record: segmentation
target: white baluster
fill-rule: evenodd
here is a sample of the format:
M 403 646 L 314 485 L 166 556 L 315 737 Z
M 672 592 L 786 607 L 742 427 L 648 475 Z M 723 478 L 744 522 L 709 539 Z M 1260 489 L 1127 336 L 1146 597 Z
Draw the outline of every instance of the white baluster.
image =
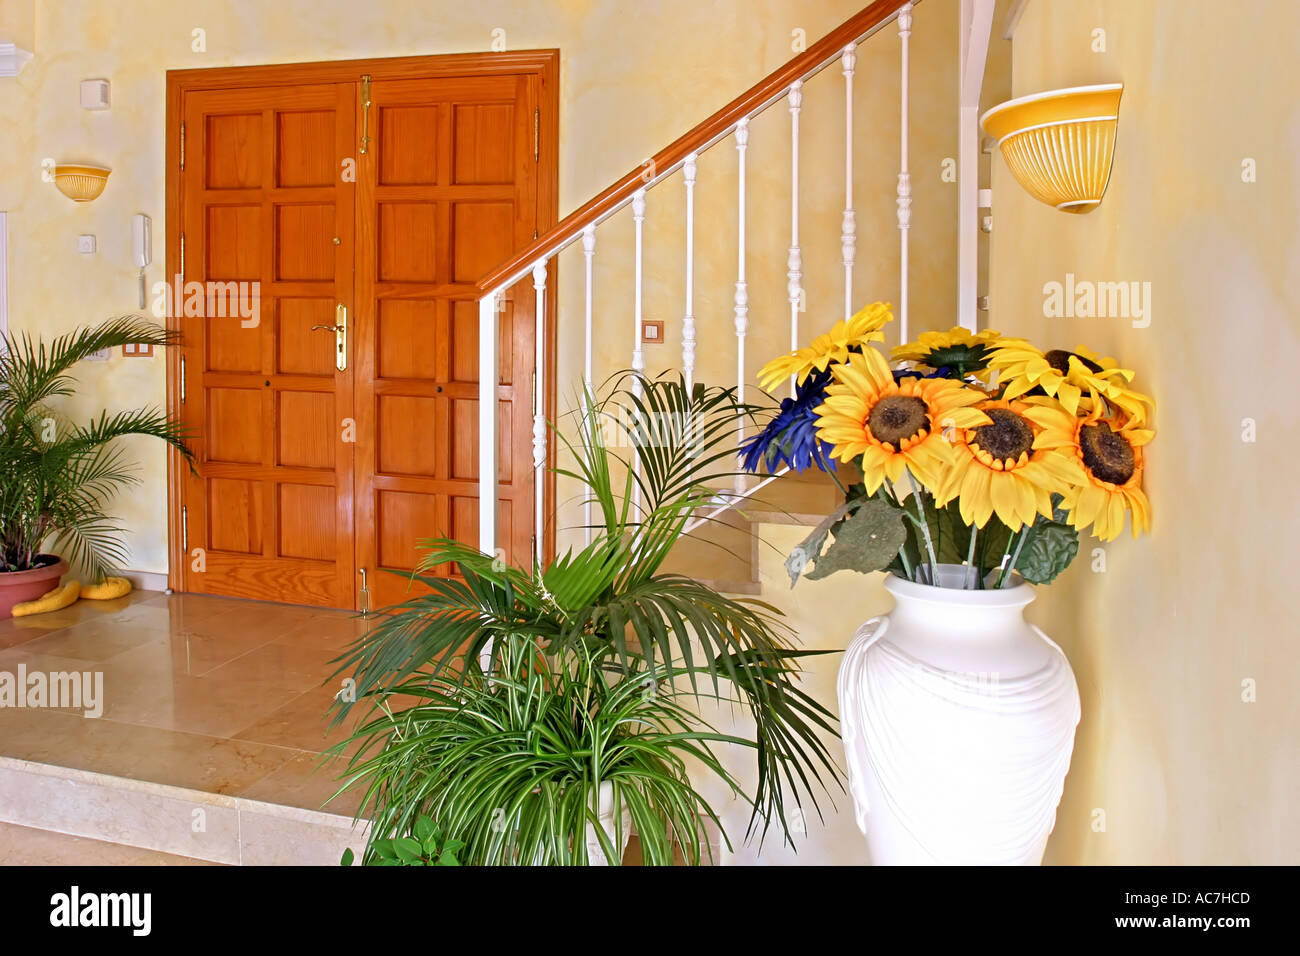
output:
M 853 82 L 856 63 L 856 43 L 850 43 L 844 49 L 841 59 L 846 91 L 845 108 L 845 168 L 846 196 L 842 222 L 841 248 L 845 276 L 844 313 L 846 319 L 852 316 L 852 278 L 856 255 L 856 219 L 853 201 Z
M 544 472 L 547 455 L 547 428 L 544 397 L 546 393 L 545 373 L 546 365 L 545 295 L 547 276 L 546 259 L 537 262 L 532 270 L 536 312 L 533 439 L 532 438 L 535 497 L 534 560 L 540 566 L 543 557 L 544 511 Z
M 499 290 L 482 298 L 479 302 L 479 494 L 480 501 L 479 530 L 479 548 L 484 554 L 496 555 L 497 484 L 497 397 L 498 303 L 503 293 Z
M 909 52 L 913 5 L 909 3 L 901 8 L 898 17 L 899 34 L 901 43 L 901 115 L 900 138 L 900 169 L 897 188 L 897 215 L 900 234 L 900 271 L 899 326 L 900 342 L 908 342 L 909 235 L 911 208 L 911 187 L 908 163 L 909 101 Z
M 696 323 L 693 310 L 694 206 L 694 192 L 697 175 L 697 154 L 691 153 L 684 162 L 683 171 L 686 193 L 686 249 L 685 314 L 683 319 L 682 346 L 683 373 L 688 390 L 693 387 L 696 353 Z
M 585 341 L 584 374 L 585 387 L 590 392 L 594 392 L 593 370 L 593 259 L 595 248 L 595 224 L 584 227 L 582 244 L 585 263 Z M 593 515 L 593 504 L 588 494 L 584 502 L 584 522 L 586 543 L 590 545 L 593 535 L 592 519 Z
M 746 276 L 746 157 L 749 135 L 749 118 L 743 118 L 738 122 L 735 133 L 738 156 L 738 277 L 735 288 L 734 322 L 737 339 L 737 400 L 743 404 L 745 395 L 746 371 L 745 347 L 748 322 L 748 298 Z M 744 438 L 744 414 L 737 416 L 738 441 Z M 738 474 L 735 479 L 736 491 L 743 493 L 745 484 L 743 476 Z
M 789 109 L 791 117 L 791 243 L 787 262 L 788 294 L 790 305 L 791 351 L 799 349 L 799 312 L 803 294 L 801 284 L 801 253 L 799 241 L 799 117 L 802 100 L 802 80 L 797 80 L 792 84 L 789 94 Z M 792 396 L 796 390 L 796 379 L 792 374 L 790 383 Z
M 644 373 L 645 365 L 643 346 L 643 237 L 646 203 L 644 189 L 639 189 L 634 193 L 632 205 L 635 234 L 634 295 L 634 346 L 632 354 L 632 369 L 637 375 L 633 386 L 636 394 L 640 395 L 642 383 L 640 377 Z

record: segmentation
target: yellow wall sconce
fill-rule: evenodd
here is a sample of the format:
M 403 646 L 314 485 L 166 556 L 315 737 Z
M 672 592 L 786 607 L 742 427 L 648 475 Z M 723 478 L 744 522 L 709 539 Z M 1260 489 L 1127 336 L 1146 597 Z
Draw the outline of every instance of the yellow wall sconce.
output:
M 1108 183 L 1113 160 L 1119 104 L 1124 84 L 1116 83 L 1048 91 L 1014 99 L 988 110 L 980 120 L 985 132 L 994 139 L 1015 179 L 1033 197 L 1064 212 L 1085 214 L 1100 204 Z
M 95 199 L 103 192 L 111 170 L 98 166 L 79 164 L 56 165 L 53 172 L 55 185 L 64 195 L 78 203 L 87 202 Z

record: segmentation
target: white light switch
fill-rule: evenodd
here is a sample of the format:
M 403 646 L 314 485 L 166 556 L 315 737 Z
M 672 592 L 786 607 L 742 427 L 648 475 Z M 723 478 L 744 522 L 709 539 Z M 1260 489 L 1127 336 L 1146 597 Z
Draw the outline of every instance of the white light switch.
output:
M 95 253 L 97 249 L 96 238 L 94 235 L 79 235 L 77 239 L 77 252 L 84 254 L 91 254 Z

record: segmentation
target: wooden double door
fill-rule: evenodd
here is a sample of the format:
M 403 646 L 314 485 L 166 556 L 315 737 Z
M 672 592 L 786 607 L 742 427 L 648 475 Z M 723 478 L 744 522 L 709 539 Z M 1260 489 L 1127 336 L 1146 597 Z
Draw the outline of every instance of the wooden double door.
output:
M 173 407 L 190 430 L 198 461 L 193 472 L 173 462 L 173 586 L 188 591 L 339 608 L 357 608 L 364 571 L 373 608 L 407 597 L 410 581 L 386 571 L 410 572 L 419 560 L 419 541 L 440 535 L 478 542 L 478 314 L 473 283 L 554 222 L 554 143 L 541 142 L 549 63 L 527 70 L 486 57 L 191 71 L 169 77 L 171 105 L 182 122 L 169 228 L 174 293 L 171 323 L 183 333 L 174 366 Z M 535 356 L 533 291 L 521 282 L 500 312 L 498 538 L 516 558 L 528 560 L 533 502 L 531 378 Z

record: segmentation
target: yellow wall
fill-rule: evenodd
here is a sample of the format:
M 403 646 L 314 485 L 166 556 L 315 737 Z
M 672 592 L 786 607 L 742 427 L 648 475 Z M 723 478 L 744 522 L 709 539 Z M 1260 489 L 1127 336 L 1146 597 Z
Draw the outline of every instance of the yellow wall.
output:
M 790 57 L 794 29 L 812 42 L 862 6 L 854 0 L 660 0 L 640 6 L 606 0 L 566 0 L 554 3 L 309 0 L 133 0 L 129 8 L 99 0 L 0 0 L 0 38 L 17 40 L 37 55 L 17 79 L 0 80 L 0 209 L 9 211 L 10 257 L 9 315 L 12 329 L 52 334 L 134 308 L 136 288 L 129 244 L 130 215 L 151 214 L 158 248 L 149 281 L 160 278 L 164 216 L 164 97 L 166 69 L 486 50 L 499 27 L 511 49 L 557 47 L 562 51 L 560 174 L 562 216 Z M 917 7 L 913 70 L 913 308 L 916 328 L 950 325 L 955 293 L 955 186 L 938 178 L 940 160 L 954 154 L 956 0 L 928 0 Z M 856 203 L 859 208 L 858 299 L 897 299 L 897 237 L 894 196 L 897 161 L 897 34 L 889 27 L 859 57 Z M 842 76 L 833 68 L 808 84 L 803 111 L 804 268 L 809 296 L 805 328 L 818 330 L 840 314 L 839 211 L 842 201 Z M 751 141 L 750 368 L 789 345 L 784 263 L 788 241 L 788 113 L 780 106 L 755 121 Z M 700 376 L 716 382 L 735 378 L 731 314 L 735 261 L 735 150 L 726 143 L 700 159 L 698 269 Z M 667 320 L 669 344 L 646 348 L 651 370 L 674 364 L 680 353 L 682 191 L 679 179 L 651 192 L 647 224 L 646 317 Z M 599 237 L 598 374 L 629 365 L 631 352 L 630 215 L 624 212 Z M 166 570 L 165 465 L 161 448 L 141 443 L 143 485 L 119 504 L 136 570 Z M 164 402 L 164 361 L 115 358 L 78 370 L 83 386 L 73 412 Z M 563 257 L 560 397 L 572 396 L 581 367 L 580 252 Z M 105 194 L 91 205 L 75 206 L 39 177 L 45 158 L 99 163 L 114 169 Z M 86 113 L 78 106 L 78 81 L 94 76 L 112 81 L 112 110 Z M 100 251 L 88 258 L 74 251 L 79 233 L 96 234 Z M 206 53 L 191 51 L 194 29 L 206 30 Z
M 1042 590 L 1031 616 L 1061 643 L 1076 670 L 1084 714 L 1047 862 L 1121 864 L 1294 864 L 1300 838 L 1296 821 L 1298 708 L 1294 594 L 1285 581 L 1300 524 L 1292 466 L 1300 423 L 1290 400 L 1300 348 L 1300 295 L 1294 277 L 1300 254 L 1300 108 L 1293 79 L 1300 8 L 1287 0 L 1253 0 L 1226 8 L 1209 0 L 1031 0 L 1013 40 L 1014 94 L 1099 82 L 1124 81 L 1115 164 L 1108 192 L 1099 209 L 1081 218 L 1058 213 L 1021 192 L 999 159 L 994 165 L 995 223 L 991 266 L 992 324 L 1052 348 L 1084 343 L 1138 371 L 1138 383 L 1160 402 L 1146 482 L 1155 517 L 1150 538 L 1123 538 L 1105 547 L 1105 572 L 1093 572 L 1087 549 L 1058 584 Z M 1084 280 L 1151 282 L 1152 312 L 1146 329 L 1121 318 L 1044 318 L 1043 286 L 1069 272 Z M 1242 182 L 1242 162 L 1251 157 L 1258 166 L 1257 182 Z M 1244 680 L 1256 681 L 1257 703 L 1242 702 Z M 1257 442 L 1243 442 L 1243 419 L 1255 421 Z M 1096 29 L 1105 30 L 1106 52 L 1091 51 Z M 1093 831 L 1096 811 L 1105 813 L 1105 832 Z

